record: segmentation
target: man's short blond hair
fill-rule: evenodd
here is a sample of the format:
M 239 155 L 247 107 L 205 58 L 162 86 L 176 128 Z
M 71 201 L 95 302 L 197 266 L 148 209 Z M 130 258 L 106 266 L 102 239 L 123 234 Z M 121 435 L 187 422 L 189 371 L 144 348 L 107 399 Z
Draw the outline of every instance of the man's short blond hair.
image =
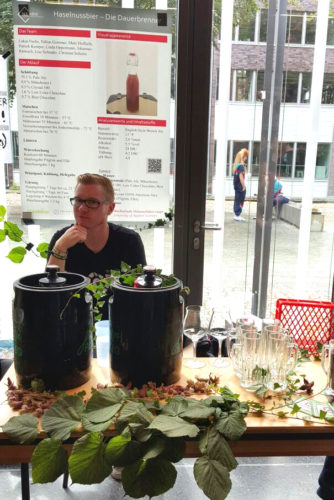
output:
M 95 184 L 100 185 L 103 187 L 108 201 L 114 203 L 114 190 L 113 185 L 110 179 L 104 176 L 97 174 L 86 173 L 78 176 L 77 179 L 77 184 L 88 185 Z

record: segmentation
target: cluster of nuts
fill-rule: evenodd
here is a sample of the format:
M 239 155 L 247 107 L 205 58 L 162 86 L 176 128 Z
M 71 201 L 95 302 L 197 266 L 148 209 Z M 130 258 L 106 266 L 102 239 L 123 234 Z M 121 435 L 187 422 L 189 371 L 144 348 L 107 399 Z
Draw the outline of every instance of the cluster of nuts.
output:
M 6 393 L 9 405 L 13 410 L 17 411 L 21 414 L 30 413 L 38 417 L 42 416 L 45 410 L 47 409 L 56 401 L 57 397 L 55 394 L 47 392 L 35 392 L 31 390 L 17 388 L 10 378 L 7 378 L 7 383 L 8 389 Z

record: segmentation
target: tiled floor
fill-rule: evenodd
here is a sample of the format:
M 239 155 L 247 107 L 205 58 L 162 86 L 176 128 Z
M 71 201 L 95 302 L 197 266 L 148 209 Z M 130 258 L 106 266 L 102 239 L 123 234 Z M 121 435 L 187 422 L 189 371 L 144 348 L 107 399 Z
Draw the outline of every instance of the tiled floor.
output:
M 316 500 L 317 479 L 322 467 L 323 457 L 294 457 L 284 458 L 275 457 L 271 458 L 238 458 L 239 466 L 231 474 L 232 488 L 227 500 Z M 43 485 L 31 485 L 30 492 L 31 500 L 92 500 L 115 500 L 128 499 L 120 483 L 108 477 L 102 484 L 89 486 L 74 484 L 64 491 L 61 478 L 54 483 Z M 194 459 L 186 459 L 177 464 L 178 476 L 173 489 L 163 495 L 154 498 L 161 500 L 203 500 L 207 498 L 196 485 L 192 471 Z M 19 500 L 21 496 L 20 475 L 20 468 L 16 466 L 0 469 L 0 490 L 3 500 Z

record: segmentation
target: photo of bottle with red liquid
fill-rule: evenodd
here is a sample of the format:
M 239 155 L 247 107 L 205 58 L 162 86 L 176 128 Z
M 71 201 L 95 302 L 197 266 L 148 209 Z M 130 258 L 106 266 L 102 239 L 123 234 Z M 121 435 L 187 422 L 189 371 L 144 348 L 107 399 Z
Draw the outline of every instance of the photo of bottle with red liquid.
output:
M 126 104 L 128 112 L 137 112 L 139 109 L 139 81 L 137 72 L 138 70 L 138 57 L 136 53 L 132 52 L 128 54 L 127 65 L 128 73 L 126 83 Z

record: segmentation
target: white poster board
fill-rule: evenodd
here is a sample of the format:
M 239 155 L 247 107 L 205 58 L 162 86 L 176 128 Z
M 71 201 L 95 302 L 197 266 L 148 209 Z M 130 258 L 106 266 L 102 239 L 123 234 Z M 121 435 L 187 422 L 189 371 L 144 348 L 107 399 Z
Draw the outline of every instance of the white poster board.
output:
M 68 200 L 73 194 L 77 175 L 86 172 L 97 173 L 111 178 L 114 184 L 116 207 L 112 219 L 118 221 L 152 221 L 161 217 L 169 207 L 171 29 L 168 12 L 98 7 L 41 4 L 32 2 L 24 4 L 14 0 L 13 6 L 19 124 L 19 138 L 22 208 L 25 218 L 44 219 L 72 219 L 72 208 Z

